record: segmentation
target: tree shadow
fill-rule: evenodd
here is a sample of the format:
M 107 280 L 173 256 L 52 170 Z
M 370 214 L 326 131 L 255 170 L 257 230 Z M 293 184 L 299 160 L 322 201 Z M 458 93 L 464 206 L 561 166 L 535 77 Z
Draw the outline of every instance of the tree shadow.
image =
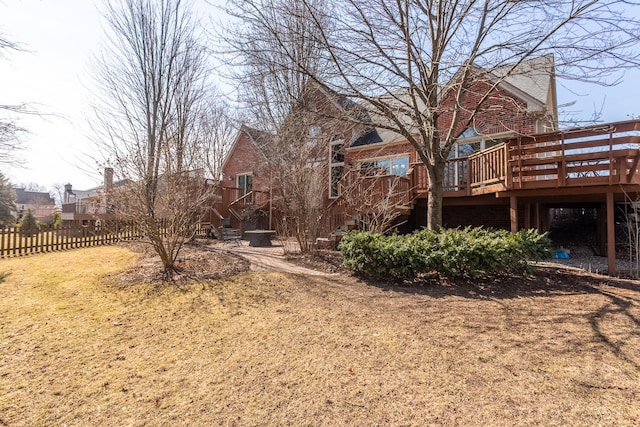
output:
M 518 275 L 495 275 L 484 277 L 471 278 L 467 277 L 455 278 L 450 278 L 435 274 L 424 275 L 411 281 L 401 281 L 386 280 L 359 275 L 353 275 L 363 283 L 389 291 L 430 296 L 434 298 L 441 298 L 453 296 L 477 299 L 507 299 L 531 296 L 547 296 L 565 294 L 579 294 L 602 293 L 601 285 L 605 285 L 640 292 L 640 281 L 598 275 L 575 270 L 552 267 L 539 267 L 532 273 L 526 276 Z
M 552 267 L 541 267 L 529 276 L 504 275 L 473 279 L 469 278 L 448 279 L 435 275 L 425 276 L 413 281 L 400 283 L 359 277 L 360 281 L 388 292 L 396 292 L 424 296 L 437 299 L 456 297 L 495 302 L 503 306 L 505 311 L 513 310 L 512 300 L 524 298 L 582 295 L 590 295 L 604 297 L 604 302 L 598 302 L 592 309 L 584 308 L 584 313 L 575 314 L 584 307 L 567 306 L 566 313 L 555 319 L 559 321 L 581 318 L 587 322 L 592 334 L 591 339 L 605 348 L 625 365 L 640 372 L 640 354 L 631 350 L 633 342 L 640 339 L 640 281 L 597 275 L 577 270 Z

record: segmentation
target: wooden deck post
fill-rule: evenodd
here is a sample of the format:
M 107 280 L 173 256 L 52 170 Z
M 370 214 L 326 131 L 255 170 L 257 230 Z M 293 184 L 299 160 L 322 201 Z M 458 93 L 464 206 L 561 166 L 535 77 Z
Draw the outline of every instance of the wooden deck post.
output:
M 606 212 L 607 234 L 607 247 L 608 269 L 608 273 L 610 276 L 615 274 L 616 270 L 615 235 L 614 208 L 614 196 L 612 191 L 607 191 L 606 196 Z
M 518 210 L 517 197 L 515 196 L 510 196 L 510 216 L 511 228 L 511 232 L 515 232 L 514 233 L 518 231 Z
M 531 229 L 531 204 L 529 203 L 525 203 L 525 207 L 524 228 L 527 230 Z

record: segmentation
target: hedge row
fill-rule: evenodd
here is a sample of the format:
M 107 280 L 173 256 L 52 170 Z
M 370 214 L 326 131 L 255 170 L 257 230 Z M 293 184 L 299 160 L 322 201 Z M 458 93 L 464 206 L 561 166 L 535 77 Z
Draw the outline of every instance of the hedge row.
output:
M 398 279 L 410 279 L 421 273 L 435 272 L 452 277 L 466 276 L 471 277 L 511 272 L 524 273 L 530 270 L 528 261 L 544 259 L 550 256 L 550 241 L 546 234 L 540 234 L 534 230 L 523 230 L 516 233 L 500 230 L 468 227 L 464 229 L 442 229 L 438 231 L 423 229 L 408 235 L 395 235 L 387 236 L 371 232 L 352 231 L 343 236 L 340 246 L 345 266 L 355 271 L 379 277 L 390 277 Z

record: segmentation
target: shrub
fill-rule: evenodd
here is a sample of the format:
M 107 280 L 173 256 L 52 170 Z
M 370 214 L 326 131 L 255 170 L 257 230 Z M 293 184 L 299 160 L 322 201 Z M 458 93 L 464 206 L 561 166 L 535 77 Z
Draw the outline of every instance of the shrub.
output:
M 23 216 L 20 222 L 20 233 L 24 236 L 31 237 L 39 231 L 39 226 L 37 221 L 31 210 L 27 210 L 27 211 Z
M 386 236 L 370 232 L 351 232 L 344 235 L 340 246 L 345 266 L 355 271 L 379 277 L 391 277 L 397 279 L 410 279 L 421 273 L 435 272 L 452 277 L 466 276 L 471 277 L 511 272 L 523 273 L 529 270 L 529 261 L 542 259 L 550 255 L 550 241 L 546 234 L 540 234 L 534 230 L 523 230 L 516 233 L 500 230 L 468 227 L 464 229 L 443 229 L 435 231 L 423 229 L 408 235 L 396 235 Z
M 60 212 L 56 212 L 53 216 L 51 220 L 49 221 L 48 225 L 50 228 L 54 228 L 61 225 L 62 223 L 61 214 Z

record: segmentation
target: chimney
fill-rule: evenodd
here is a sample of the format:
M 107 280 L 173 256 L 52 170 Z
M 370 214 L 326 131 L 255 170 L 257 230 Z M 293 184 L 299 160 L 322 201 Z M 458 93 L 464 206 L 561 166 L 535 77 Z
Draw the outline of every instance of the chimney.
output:
M 113 168 L 107 166 L 104 170 L 104 186 L 105 192 L 108 192 L 112 190 L 113 186 L 113 172 L 114 174 Z
M 65 189 L 63 197 L 63 203 L 66 204 L 70 203 L 70 195 L 72 195 L 72 185 L 69 183 L 64 186 Z

